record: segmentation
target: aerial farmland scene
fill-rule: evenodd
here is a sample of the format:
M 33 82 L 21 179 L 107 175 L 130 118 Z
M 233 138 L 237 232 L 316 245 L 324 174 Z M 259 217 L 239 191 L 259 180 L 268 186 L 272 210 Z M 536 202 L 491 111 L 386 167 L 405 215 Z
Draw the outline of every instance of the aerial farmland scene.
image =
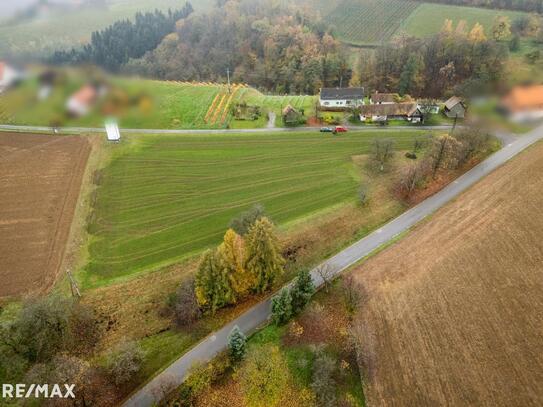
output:
M 543 0 L 24 0 L 0 3 L 0 406 L 155 407 L 405 407 L 470 406 L 537 407 L 543 403 Z

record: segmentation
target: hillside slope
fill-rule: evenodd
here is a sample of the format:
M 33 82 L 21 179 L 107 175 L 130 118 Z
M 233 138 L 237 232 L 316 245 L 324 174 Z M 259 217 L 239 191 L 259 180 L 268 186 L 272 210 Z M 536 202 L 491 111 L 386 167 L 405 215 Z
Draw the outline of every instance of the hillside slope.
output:
M 358 316 L 358 334 L 365 354 L 366 394 L 369 405 L 389 406 L 396 405 L 433 406 L 437 405 L 518 406 L 543 405 L 543 270 L 542 209 L 543 205 L 543 144 L 539 144 L 498 170 L 441 211 L 399 243 L 370 260 L 356 271 L 356 276 L 368 292 L 368 299 Z

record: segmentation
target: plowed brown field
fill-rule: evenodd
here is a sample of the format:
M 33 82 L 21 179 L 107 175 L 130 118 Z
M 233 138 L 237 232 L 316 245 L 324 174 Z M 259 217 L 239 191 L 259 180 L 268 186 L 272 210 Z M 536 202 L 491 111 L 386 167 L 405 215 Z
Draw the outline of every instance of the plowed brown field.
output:
M 369 406 L 543 406 L 543 144 L 539 143 L 496 171 L 414 230 L 409 236 L 374 257 L 355 271 L 356 278 L 368 291 L 368 300 L 361 308 L 356 322 L 364 353 L 366 398 Z
M 75 207 L 79 194 L 81 181 L 90 151 L 90 145 L 85 138 L 76 136 L 33 135 L 13 133 L 0 133 L 0 296 L 14 296 L 32 292 L 39 292 L 50 288 L 54 281 L 61 263 Z

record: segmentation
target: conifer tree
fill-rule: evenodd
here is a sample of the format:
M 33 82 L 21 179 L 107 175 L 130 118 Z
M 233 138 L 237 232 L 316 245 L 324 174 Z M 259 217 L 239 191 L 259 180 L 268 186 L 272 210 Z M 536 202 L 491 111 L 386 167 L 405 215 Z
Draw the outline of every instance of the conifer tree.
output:
M 315 291 L 315 287 L 312 280 L 310 272 L 307 270 L 302 270 L 298 275 L 290 291 L 291 296 L 292 312 L 296 314 L 303 310 L 305 306 L 310 300 Z
M 236 324 L 232 330 L 229 335 L 228 340 L 228 344 L 229 354 L 232 361 L 237 362 L 243 359 L 246 352 L 246 344 L 247 338 L 239 328 Z
M 217 309 L 235 302 L 235 297 L 228 274 L 228 267 L 225 267 L 225 261 L 218 251 L 207 250 L 203 255 L 195 279 L 195 292 L 199 306 L 204 310 L 208 310 L 214 313 Z
M 272 318 L 273 322 L 277 325 L 282 325 L 289 321 L 292 315 L 292 300 L 290 290 L 287 288 L 283 288 L 277 295 L 272 298 Z
M 283 266 L 285 262 L 280 252 L 280 248 L 278 240 L 274 232 L 274 228 L 272 222 L 267 218 L 263 217 L 255 222 L 246 237 L 246 269 L 250 272 L 254 279 L 254 289 L 257 293 L 261 293 L 271 288 L 275 280 L 283 271 Z

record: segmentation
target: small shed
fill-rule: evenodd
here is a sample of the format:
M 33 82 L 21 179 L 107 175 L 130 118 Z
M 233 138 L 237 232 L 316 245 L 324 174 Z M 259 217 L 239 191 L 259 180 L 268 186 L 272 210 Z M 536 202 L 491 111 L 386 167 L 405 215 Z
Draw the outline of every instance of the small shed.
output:
M 464 102 L 457 96 L 453 96 L 445 102 L 444 111 L 445 115 L 450 118 L 459 118 L 464 119 L 466 112 L 466 106 Z
M 115 121 L 111 120 L 105 123 L 105 127 L 108 141 L 117 142 L 119 142 L 121 138 L 119 129 L 118 125 Z

